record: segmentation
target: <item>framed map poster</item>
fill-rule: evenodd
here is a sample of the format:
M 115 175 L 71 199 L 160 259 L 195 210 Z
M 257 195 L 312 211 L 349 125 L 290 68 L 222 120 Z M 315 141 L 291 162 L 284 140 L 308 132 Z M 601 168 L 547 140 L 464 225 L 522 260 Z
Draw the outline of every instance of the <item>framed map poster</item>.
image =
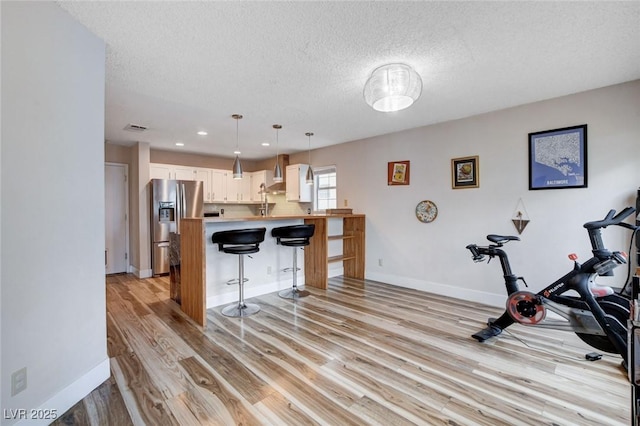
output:
M 529 133 L 529 190 L 576 188 L 587 188 L 587 124 L 582 125 L 538 132 Z

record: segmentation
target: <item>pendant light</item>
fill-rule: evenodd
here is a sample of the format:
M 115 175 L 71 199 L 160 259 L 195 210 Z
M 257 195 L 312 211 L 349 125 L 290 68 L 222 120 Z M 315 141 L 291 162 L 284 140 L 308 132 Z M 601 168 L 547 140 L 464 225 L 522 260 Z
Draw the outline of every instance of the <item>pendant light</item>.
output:
M 311 132 L 304 133 L 306 134 L 304 135 L 308 136 L 309 141 L 308 150 L 308 163 L 309 163 L 306 175 L 306 184 L 311 185 L 313 185 L 314 181 L 314 176 L 313 171 L 311 166 L 310 141 L 311 137 L 315 134 Z
M 239 149 L 238 125 L 238 121 L 244 117 L 239 114 L 233 114 L 232 116 L 236 121 L 236 148 L 235 152 L 236 156 L 234 161 L 232 171 L 233 169 L 233 179 L 242 179 L 243 175 L 243 171 L 239 157 L 240 152 Z
M 276 131 L 276 149 L 277 153 L 276 158 L 276 164 L 274 170 L 274 174 L 273 181 L 277 183 L 282 182 L 283 180 L 283 176 L 281 167 L 279 161 L 279 145 L 278 132 L 282 127 L 282 126 L 278 124 L 274 124 L 273 127 Z

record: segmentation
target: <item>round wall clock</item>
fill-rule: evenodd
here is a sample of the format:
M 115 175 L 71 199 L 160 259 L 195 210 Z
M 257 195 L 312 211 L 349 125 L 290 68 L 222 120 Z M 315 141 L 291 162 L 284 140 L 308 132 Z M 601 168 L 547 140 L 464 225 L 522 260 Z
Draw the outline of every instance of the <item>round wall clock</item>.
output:
M 425 200 L 418 203 L 415 210 L 417 219 L 422 222 L 427 223 L 431 222 L 435 220 L 438 212 L 437 207 L 431 200 Z

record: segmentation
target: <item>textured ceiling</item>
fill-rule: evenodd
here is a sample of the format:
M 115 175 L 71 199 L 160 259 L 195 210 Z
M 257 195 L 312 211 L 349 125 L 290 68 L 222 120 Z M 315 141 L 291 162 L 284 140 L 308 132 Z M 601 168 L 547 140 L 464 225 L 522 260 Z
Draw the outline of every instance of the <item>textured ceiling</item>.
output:
M 618 2 L 287 2 L 195 2 L 59 1 L 59 5 L 107 43 L 106 140 L 115 143 L 149 142 L 153 148 L 231 156 L 236 143 L 236 123 L 230 116 L 236 112 L 245 116 L 238 124 L 241 158 L 260 159 L 275 155 L 275 133 L 271 124 L 282 124 L 279 138 L 280 152 L 294 152 L 307 149 L 306 131 L 314 132 L 312 147 L 325 146 L 455 119 L 632 80 L 640 79 L 640 1 Z M 423 96 L 409 109 L 389 114 L 373 111 L 363 100 L 363 85 L 374 68 L 393 61 L 411 64 L 423 78 Z M 130 123 L 149 127 L 145 133 L 133 133 L 122 129 Z M 198 129 L 210 132 L 208 136 L 196 136 Z M 269 148 L 259 145 L 266 141 L 273 143 Z M 186 145 L 181 149 L 174 145 L 179 141 Z

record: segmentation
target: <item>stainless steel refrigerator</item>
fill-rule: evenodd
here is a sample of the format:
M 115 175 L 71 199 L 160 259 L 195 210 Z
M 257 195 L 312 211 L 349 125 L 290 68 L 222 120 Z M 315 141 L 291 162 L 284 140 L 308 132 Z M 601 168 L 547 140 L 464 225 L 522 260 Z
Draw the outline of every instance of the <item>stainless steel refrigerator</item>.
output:
M 199 181 L 166 180 L 162 179 L 152 179 L 150 183 L 151 189 L 151 259 L 153 275 L 161 275 L 170 273 L 171 257 L 171 241 L 179 244 L 180 224 L 180 219 L 190 217 L 203 217 L 203 182 Z M 179 258 L 179 246 L 175 249 Z

